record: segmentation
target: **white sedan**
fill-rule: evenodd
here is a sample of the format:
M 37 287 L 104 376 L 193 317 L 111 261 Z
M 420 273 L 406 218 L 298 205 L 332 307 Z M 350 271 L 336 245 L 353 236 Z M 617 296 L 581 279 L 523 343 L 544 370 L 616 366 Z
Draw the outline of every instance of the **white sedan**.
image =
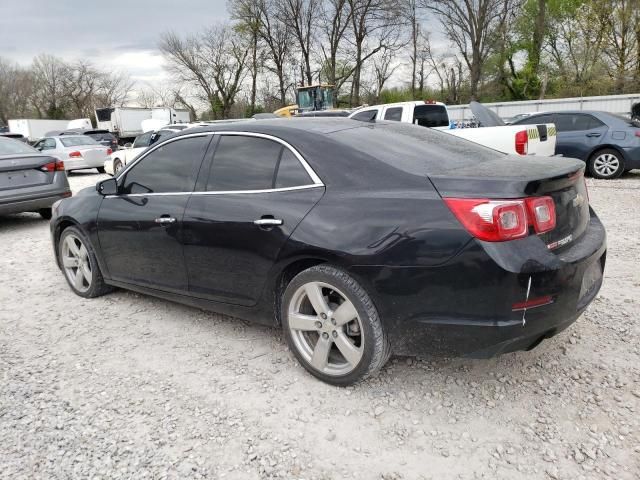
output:
M 108 159 L 104 163 L 104 171 L 111 175 L 117 175 L 123 168 L 151 145 L 156 142 L 162 137 L 172 134 L 183 128 L 173 128 L 173 126 L 168 126 L 157 131 L 150 131 L 138 136 L 134 141 L 132 146 L 126 146 L 112 153 Z
M 111 148 L 103 146 L 90 137 L 83 135 L 65 135 L 63 136 L 52 136 L 43 138 L 37 142 L 34 146 L 37 150 L 62 160 L 66 171 L 95 168 L 101 173 L 104 173 L 104 163 L 112 152 Z

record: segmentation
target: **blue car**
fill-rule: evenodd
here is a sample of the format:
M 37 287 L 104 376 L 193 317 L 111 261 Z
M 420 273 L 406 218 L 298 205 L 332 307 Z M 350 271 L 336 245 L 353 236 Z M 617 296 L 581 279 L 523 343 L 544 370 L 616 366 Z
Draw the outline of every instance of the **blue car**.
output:
M 524 125 L 546 123 L 555 123 L 557 131 L 556 154 L 583 160 L 587 163 L 588 172 L 595 178 L 606 179 L 612 179 L 618 177 L 628 170 L 640 168 L 640 122 L 625 117 L 605 112 L 595 111 L 563 111 L 561 112 L 546 112 L 534 114 L 514 122 L 513 125 Z

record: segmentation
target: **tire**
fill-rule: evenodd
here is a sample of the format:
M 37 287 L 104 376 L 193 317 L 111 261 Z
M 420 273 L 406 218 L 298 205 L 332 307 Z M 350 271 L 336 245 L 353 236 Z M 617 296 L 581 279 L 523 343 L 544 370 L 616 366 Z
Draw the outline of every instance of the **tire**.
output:
M 103 174 L 105 173 L 105 168 L 103 167 L 97 167 L 97 169 L 98 173 Z
M 57 246 L 60 265 L 66 280 L 73 292 L 82 297 L 87 298 L 92 298 L 101 296 L 113 290 L 113 288 L 105 283 L 98 264 L 94 250 L 86 236 L 76 227 L 68 227 L 61 234 Z M 76 251 L 71 246 L 71 244 L 75 245 Z M 80 273 L 81 278 L 77 275 Z
M 280 308 L 283 329 L 288 346 L 305 369 L 322 381 L 337 386 L 351 385 L 378 371 L 387 361 L 391 353 L 389 341 L 381 323 L 377 310 L 368 294 L 358 282 L 343 270 L 329 265 L 318 265 L 305 270 L 292 279 L 284 291 Z
M 624 160 L 621 154 L 617 151 L 613 149 L 602 149 L 592 154 L 588 161 L 588 168 L 589 172 L 594 178 L 603 179 L 615 179 L 622 175 L 625 171 Z
M 122 170 L 123 166 L 122 161 L 121 163 L 120 159 L 115 159 L 114 163 L 113 164 L 113 176 L 115 176 Z
M 52 216 L 52 209 L 50 208 L 44 208 L 39 210 L 38 211 L 38 212 L 42 218 L 46 220 L 50 220 Z

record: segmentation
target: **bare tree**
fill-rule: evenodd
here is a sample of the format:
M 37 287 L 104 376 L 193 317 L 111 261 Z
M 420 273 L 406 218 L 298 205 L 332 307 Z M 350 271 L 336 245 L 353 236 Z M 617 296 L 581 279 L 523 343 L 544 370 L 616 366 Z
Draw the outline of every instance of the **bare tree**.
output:
M 282 107 L 286 105 L 286 95 L 289 85 L 287 71 L 287 63 L 289 59 L 292 38 L 290 29 L 287 24 L 282 22 L 277 16 L 278 0 L 256 0 L 256 4 L 259 10 L 260 16 L 260 36 L 264 42 L 269 53 L 268 60 L 265 64 L 266 68 L 277 76 L 278 82 L 279 100 Z
M 316 22 L 320 8 L 320 0 L 280 0 L 277 12 L 281 20 L 290 30 L 295 38 L 300 49 L 303 77 L 307 85 L 312 84 L 313 80 L 311 61 L 311 48 L 317 26 Z
M 360 84 L 363 64 L 378 52 L 384 49 L 394 51 L 401 46 L 401 5 L 391 0 L 347 0 L 351 10 L 351 30 L 349 39 L 354 48 L 354 60 L 352 86 L 351 105 L 360 103 Z
M 422 4 L 436 14 L 440 20 L 447 36 L 459 50 L 469 70 L 470 77 L 471 99 L 477 99 L 484 66 L 487 59 L 495 46 L 495 34 L 498 27 L 503 20 L 503 15 L 508 9 L 504 5 L 511 0 L 441 0 L 437 1 L 421 0 Z
M 7 125 L 9 118 L 24 117 L 28 117 L 33 115 L 32 107 L 30 103 L 35 88 L 33 76 L 30 70 L 21 67 L 13 63 L 0 58 L 0 123 Z
M 382 91 L 386 83 L 392 76 L 397 69 L 402 65 L 398 64 L 392 66 L 392 62 L 394 58 L 392 50 L 384 49 L 373 57 L 373 71 L 375 79 L 375 95 L 377 100 L 379 100 Z
M 68 65 L 58 58 L 51 55 L 43 54 L 35 58 L 32 67 L 35 85 L 34 94 L 32 98 L 32 103 L 40 118 L 46 118 L 57 119 L 64 118 L 65 114 L 65 104 L 68 100 L 67 92 L 65 88 L 67 85 L 67 80 L 70 74 L 70 69 Z
M 228 6 L 232 19 L 237 22 L 235 28 L 241 35 L 245 35 L 250 49 L 250 59 L 248 66 L 251 77 L 251 85 L 249 105 L 250 114 L 253 115 L 256 111 L 257 81 L 260 69 L 260 61 L 259 57 L 260 43 L 259 45 L 261 24 L 260 19 L 260 9 L 258 4 L 252 0 L 229 0 Z
M 611 65 L 611 75 L 614 80 L 616 93 L 623 93 L 626 85 L 637 68 L 638 57 L 636 53 L 639 47 L 635 29 L 640 7 L 638 0 L 610 0 L 597 4 L 601 12 L 601 18 L 605 19 L 607 27 L 604 39 L 604 52 Z
M 319 43 L 322 51 L 322 64 L 321 73 L 329 84 L 334 85 L 334 97 L 337 97 L 338 92 L 353 70 L 349 62 L 340 58 L 340 48 L 344 41 L 347 30 L 351 24 L 351 11 L 348 0 L 323 0 L 320 15 L 320 29 L 322 33 L 322 37 Z
M 206 100 L 215 117 L 227 118 L 239 92 L 243 78 L 248 51 L 247 46 L 242 43 L 240 38 L 234 30 L 227 24 L 223 24 L 212 27 L 199 36 L 193 36 L 183 40 L 174 33 L 167 33 L 163 35 L 160 46 L 161 50 L 169 62 L 170 71 L 180 80 L 198 88 L 201 94 L 202 98 Z

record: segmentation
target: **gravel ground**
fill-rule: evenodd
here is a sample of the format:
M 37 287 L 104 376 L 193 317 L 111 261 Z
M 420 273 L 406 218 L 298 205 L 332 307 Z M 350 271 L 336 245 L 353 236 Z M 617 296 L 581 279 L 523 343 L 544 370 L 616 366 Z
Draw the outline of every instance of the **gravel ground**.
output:
M 632 479 L 640 478 L 640 329 L 636 318 L 640 312 L 638 260 L 640 253 L 640 173 L 614 181 L 588 181 L 591 201 L 608 229 L 609 249 L 605 283 L 598 299 L 572 327 L 530 352 L 508 354 L 492 360 L 394 358 L 378 376 L 349 389 L 333 388 L 312 378 L 295 362 L 279 331 L 121 290 L 93 301 L 74 296 L 54 264 L 47 224 L 33 213 L 0 218 L 0 237 L 5 252 L 0 258 L 0 479 L 98 478 L 193 478 L 416 479 L 473 478 Z M 69 176 L 74 190 L 94 183 L 101 176 L 82 173 Z

